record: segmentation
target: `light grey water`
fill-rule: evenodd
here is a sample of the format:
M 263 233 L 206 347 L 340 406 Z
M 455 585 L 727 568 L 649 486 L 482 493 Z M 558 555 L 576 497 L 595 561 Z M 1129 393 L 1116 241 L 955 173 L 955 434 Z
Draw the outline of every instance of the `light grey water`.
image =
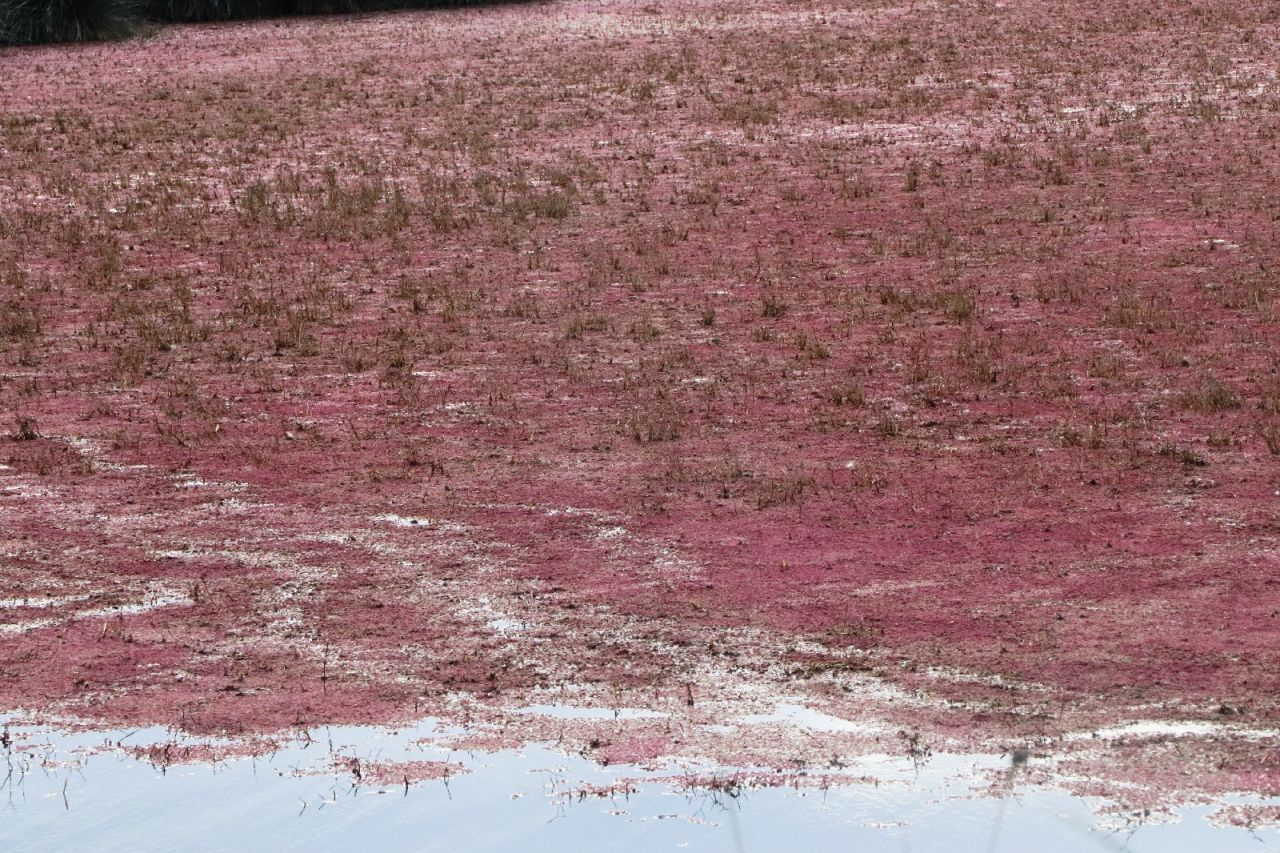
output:
M 429 720 L 412 729 L 394 732 L 354 727 L 315 730 L 310 743 L 296 742 L 270 756 L 157 768 L 114 747 L 174 741 L 164 729 L 70 734 L 11 723 L 0 794 L 0 851 L 229 851 L 233 850 L 454 851 L 1015 851 L 1280 851 L 1280 831 L 1217 827 L 1205 819 L 1213 807 L 1183 808 L 1172 822 L 1137 822 L 1095 813 L 1104 803 L 1047 788 L 1016 787 L 1003 799 L 975 795 L 1007 774 L 1007 757 L 938 755 L 919 767 L 903 756 L 868 756 L 846 770 L 875 777 L 879 782 L 828 788 L 752 788 L 739 791 L 682 790 L 682 776 L 729 778 L 731 768 L 680 765 L 651 770 L 627 766 L 604 767 L 544 744 L 493 753 L 450 753 L 431 743 L 447 731 Z M 352 775 L 333 769 L 334 755 L 377 760 L 445 760 L 464 764 L 470 772 L 416 785 L 354 785 Z M 580 798 L 573 793 L 584 785 L 607 786 L 622 778 L 650 778 L 627 796 Z

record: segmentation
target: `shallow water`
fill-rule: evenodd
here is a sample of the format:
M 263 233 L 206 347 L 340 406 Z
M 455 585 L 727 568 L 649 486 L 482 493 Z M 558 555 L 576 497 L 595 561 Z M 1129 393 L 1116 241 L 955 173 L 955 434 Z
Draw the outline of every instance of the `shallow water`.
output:
M 162 729 L 73 733 L 10 723 L 6 778 L 0 793 L 0 850 L 285 850 L 348 849 L 409 850 L 664 850 L 761 851 L 789 849 L 1041 851 L 1108 850 L 1149 851 L 1280 850 L 1280 831 L 1215 826 L 1205 819 L 1214 807 L 1189 807 L 1155 821 L 1096 814 L 1105 803 L 1052 789 L 1016 785 L 1005 757 L 940 754 L 919 765 L 900 756 L 866 756 L 845 770 L 877 781 L 841 786 L 739 788 L 727 781 L 719 791 L 689 781 L 732 778 L 733 768 L 681 764 L 652 769 L 622 765 L 604 767 L 546 744 L 490 753 L 449 752 L 432 741 L 460 730 L 428 720 L 399 732 L 349 726 L 317 730 L 269 755 L 159 768 L 125 751 L 148 744 L 215 745 L 219 742 L 178 737 Z M 365 762 L 431 760 L 463 764 L 467 772 L 414 784 L 357 784 L 345 767 L 353 757 Z M 978 796 L 1001 777 L 1013 781 L 1003 798 Z M 621 793 L 602 797 L 580 793 L 612 786 Z

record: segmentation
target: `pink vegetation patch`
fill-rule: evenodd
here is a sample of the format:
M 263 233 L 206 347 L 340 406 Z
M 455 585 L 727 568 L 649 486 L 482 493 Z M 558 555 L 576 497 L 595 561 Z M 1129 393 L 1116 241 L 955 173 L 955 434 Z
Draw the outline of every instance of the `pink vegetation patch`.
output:
M 172 765 L 195 764 L 216 764 L 236 759 L 261 756 L 273 751 L 278 747 L 275 743 L 261 739 L 247 739 L 220 743 L 185 743 L 174 740 L 131 747 L 127 746 L 118 747 L 131 756 L 159 768 L 166 768 Z
M 670 753 L 672 744 L 669 738 L 657 737 L 626 737 L 617 742 L 606 745 L 600 748 L 597 754 L 604 764 L 641 764 Z
M 0 410 L 11 413 L 0 455 L 0 706 L 108 724 L 169 724 L 194 733 L 268 733 L 326 723 L 384 723 L 437 714 L 462 723 L 505 719 L 499 738 L 522 730 L 513 709 L 549 701 L 662 710 L 678 732 L 594 733 L 604 760 L 634 761 L 708 745 L 720 723 L 798 699 L 884 728 L 846 732 L 850 743 L 1055 744 L 1066 732 L 1136 719 L 1217 721 L 1257 733 L 1280 722 L 1280 326 L 1275 271 L 1280 265 L 1274 144 L 1280 25 L 1263 3 L 1207 8 L 1167 3 L 851 4 L 834 0 L 563 3 L 168 29 L 142 42 L 8 51 L 0 92 Z M 1275 789 L 1268 734 L 1231 746 L 1203 743 L 1198 757 L 1230 754 L 1229 769 L 1185 781 L 1170 758 L 1159 777 L 1170 785 Z M 799 747 L 780 734 L 752 749 L 782 767 Z
M 426 781 L 445 779 L 467 772 L 464 766 L 454 763 L 423 760 L 401 761 L 372 761 L 351 757 L 335 759 L 334 770 L 350 775 L 355 785 L 386 786 L 402 785 L 406 787 Z

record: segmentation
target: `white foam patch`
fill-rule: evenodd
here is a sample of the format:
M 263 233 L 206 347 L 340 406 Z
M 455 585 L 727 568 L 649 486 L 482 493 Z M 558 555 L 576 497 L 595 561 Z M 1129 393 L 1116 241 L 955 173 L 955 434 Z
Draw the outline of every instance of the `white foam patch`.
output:
M 1074 742 L 1096 739 L 1111 740 L 1126 738 L 1152 738 L 1165 737 L 1172 738 L 1218 736 L 1252 740 L 1257 740 L 1280 737 L 1280 730 L 1247 728 L 1231 724 L 1206 721 L 1133 721 L 1126 724 L 1089 731 L 1068 733 L 1062 740 Z
M 543 705 L 535 705 L 514 709 L 516 713 L 544 716 L 560 719 L 609 720 L 661 719 L 669 717 L 668 713 L 636 708 L 614 708 L 584 707 L 556 704 L 547 704 Z
M 56 607 L 88 600 L 93 596 L 87 594 L 82 595 L 62 596 L 40 596 L 0 598 L 0 609 L 29 608 L 43 608 Z
M 369 518 L 372 521 L 403 528 L 421 528 L 453 533 L 465 533 L 468 529 L 465 525 L 433 518 L 424 517 L 404 516 L 392 513 L 385 513 Z
M 162 595 L 142 602 L 81 610 L 64 616 L 33 620 L 4 625 L 0 625 L 0 635 L 12 635 L 26 633 L 44 628 L 89 618 L 134 615 L 172 606 L 192 603 L 192 599 L 185 595 Z
M 778 704 L 772 713 L 748 715 L 740 718 L 736 722 L 747 725 L 769 724 L 774 723 L 789 724 L 802 729 L 819 732 L 847 732 L 865 734 L 881 734 L 887 730 L 885 726 L 852 721 L 821 712 L 800 704 L 784 702 Z
M 59 493 L 56 491 L 45 487 L 22 484 L 4 486 L 0 491 L 12 495 L 23 498 L 48 498 L 57 497 Z

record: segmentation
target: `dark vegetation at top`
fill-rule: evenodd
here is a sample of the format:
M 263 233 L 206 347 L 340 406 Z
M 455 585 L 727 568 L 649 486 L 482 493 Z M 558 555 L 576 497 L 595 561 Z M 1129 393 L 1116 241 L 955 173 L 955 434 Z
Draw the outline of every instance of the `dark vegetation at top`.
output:
M 129 37 L 152 22 L 201 22 L 298 15 L 343 14 L 401 9 L 483 4 L 494 0 L 0 0 L 0 46 L 23 45 L 58 42 L 117 40 Z
M 0 0 L 0 45 L 31 44 L 46 42 L 111 40 L 124 38 L 134 33 L 142 21 L 140 6 L 136 0 Z

